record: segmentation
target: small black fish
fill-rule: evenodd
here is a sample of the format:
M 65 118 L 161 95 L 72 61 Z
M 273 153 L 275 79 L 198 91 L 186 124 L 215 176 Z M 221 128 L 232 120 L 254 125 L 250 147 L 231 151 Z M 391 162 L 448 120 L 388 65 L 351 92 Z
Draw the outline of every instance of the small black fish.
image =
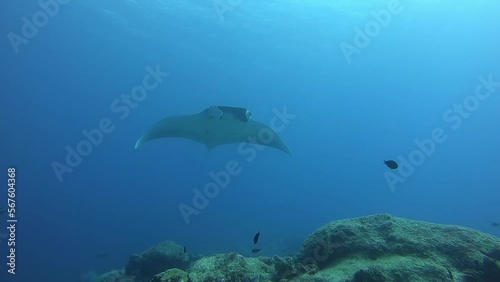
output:
M 259 239 L 260 233 L 260 231 L 257 233 L 256 233 L 253 239 L 254 244 L 258 244 L 257 243 Z
M 252 253 L 257 253 L 261 251 L 261 249 L 255 248 L 253 250 L 252 248 Z
M 496 222 L 493 222 L 491 225 L 491 226 L 496 227 L 500 226 L 500 223 Z
M 184 246 L 183 249 L 184 253 L 186 253 L 186 246 Z
M 393 169 L 397 169 L 398 168 L 398 164 L 393 160 L 387 160 L 389 161 L 384 161 L 384 165 L 385 163 L 389 168 Z

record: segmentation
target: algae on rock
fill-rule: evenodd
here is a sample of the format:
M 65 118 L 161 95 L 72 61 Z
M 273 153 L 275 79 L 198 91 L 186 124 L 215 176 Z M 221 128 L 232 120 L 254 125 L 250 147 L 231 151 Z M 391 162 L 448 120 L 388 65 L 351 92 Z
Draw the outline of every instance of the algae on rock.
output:
M 149 282 L 191 282 L 188 273 L 184 271 L 177 268 L 173 268 L 155 275 L 151 281 Z
M 125 273 L 128 275 L 135 276 L 136 282 L 147 282 L 151 280 L 153 276 L 168 269 L 175 268 L 186 269 L 190 263 L 190 256 L 186 253 L 184 253 L 184 247 L 171 241 L 166 241 L 148 249 L 142 253 L 131 256 L 129 261 L 125 268 Z
M 494 256 L 500 252 L 500 239 L 496 237 L 471 229 L 457 226 L 441 225 L 395 217 L 387 214 L 376 215 L 335 221 L 321 227 L 307 238 L 297 256 L 297 260 L 305 265 L 312 263 L 320 267 L 319 275 L 328 276 L 335 281 L 388 281 L 460 281 L 461 277 L 472 270 L 482 279 L 500 279 L 497 273 L 498 269 L 494 264 L 499 258 Z
M 188 270 L 191 279 L 196 282 L 217 282 L 221 281 L 242 282 L 263 282 L 270 281 L 275 272 L 274 267 L 265 264 L 260 258 L 246 258 L 239 254 L 235 253 L 230 253 L 228 254 L 219 254 L 212 256 L 202 258 L 195 262 L 193 264 Z

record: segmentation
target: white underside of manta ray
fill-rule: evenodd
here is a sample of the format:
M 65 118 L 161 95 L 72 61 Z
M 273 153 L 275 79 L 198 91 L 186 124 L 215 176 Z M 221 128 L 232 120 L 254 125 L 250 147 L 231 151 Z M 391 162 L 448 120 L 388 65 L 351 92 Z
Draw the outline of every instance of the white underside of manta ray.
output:
M 257 144 L 275 148 L 293 156 L 292 152 L 275 131 L 265 124 L 257 121 L 251 116 L 251 112 L 245 108 L 221 106 L 212 106 L 196 114 L 168 117 L 158 122 L 140 137 L 136 143 L 135 148 L 138 148 L 147 141 L 163 138 L 176 137 L 189 139 L 206 145 L 209 150 L 220 145 L 245 142 L 252 144 Z

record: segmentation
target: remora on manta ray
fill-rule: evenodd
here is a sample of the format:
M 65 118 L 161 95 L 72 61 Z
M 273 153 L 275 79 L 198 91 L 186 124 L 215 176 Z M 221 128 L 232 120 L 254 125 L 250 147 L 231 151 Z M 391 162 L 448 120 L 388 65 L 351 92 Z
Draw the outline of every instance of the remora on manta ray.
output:
M 251 112 L 245 108 L 222 106 L 211 106 L 206 109 L 196 114 L 190 115 L 173 116 L 164 119 L 158 122 L 138 139 L 134 148 L 138 148 L 147 141 L 162 138 L 175 137 L 186 138 L 206 145 L 209 150 L 219 145 L 245 142 L 249 143 L 262 145 L 275 148 L 293 156 L 292 152 L 275 131 L 265 124 L 257 121 L 251 116 Z

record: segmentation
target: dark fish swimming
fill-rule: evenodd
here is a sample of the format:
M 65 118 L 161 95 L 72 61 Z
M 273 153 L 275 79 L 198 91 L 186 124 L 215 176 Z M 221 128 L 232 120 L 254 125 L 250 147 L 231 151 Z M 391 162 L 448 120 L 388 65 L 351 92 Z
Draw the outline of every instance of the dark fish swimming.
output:
M 260 233 L 260 231 L 256 233 L 253 239 L 254 244 L 258 244 L 257 243 L 259 239 Z
M 384 165 L 385 163 L 389 168 L 393 169 L 397 169 L 398 168 L 398 164 L 393 160 L 387 160 L 389 161 L 384 161 Z
M 500 223 L 496 222 L 494 222 L 490 225 L 493 227 L 499 227 L 500 225 Z
M 252 248 L 252 253 L 257 253 L 261 251 L 261 249 L 255 248 L 253 250 Z
M 184 253 L 186 253 L 186 249 L 187 250 L 185 245 L 183 248 Z

